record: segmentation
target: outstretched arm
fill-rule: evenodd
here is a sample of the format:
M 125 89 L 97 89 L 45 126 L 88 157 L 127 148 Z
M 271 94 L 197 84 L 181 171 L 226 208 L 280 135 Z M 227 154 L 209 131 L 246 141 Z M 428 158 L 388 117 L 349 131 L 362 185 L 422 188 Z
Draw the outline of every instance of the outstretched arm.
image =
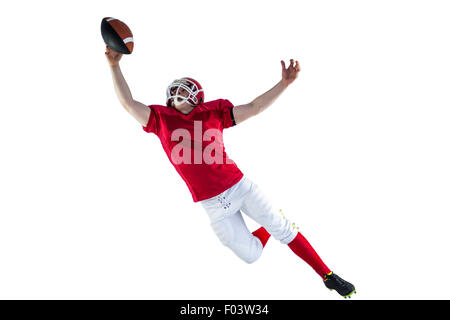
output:
M 119 64 L 122 54 L 116 52 L 107 47 L 105 54 L 111 69 L 114 87 L 118 98 L 123 107 L 138 121 L 141 125 L 146 126 L 149 118 L 150 113 L 150 109 L 144 104 L 137 101 L 133 99 L 131 92 L 125 79 L 121 71 Z
M 282 69 L 282 79 L 271 89 L 265 93 L 259 96 L 248 104 L 242 105 L 237 106 L 233 108 L 233 113 L 235 118 L 236 124 L 241 122 L 263 111 L 271 105 L 291 83 L 295 81 L 300 71 L 300 66 L 298 62 L 291 59 L 290 64 L 288 68 L 286 68 L 284 61 L 281 61 Z

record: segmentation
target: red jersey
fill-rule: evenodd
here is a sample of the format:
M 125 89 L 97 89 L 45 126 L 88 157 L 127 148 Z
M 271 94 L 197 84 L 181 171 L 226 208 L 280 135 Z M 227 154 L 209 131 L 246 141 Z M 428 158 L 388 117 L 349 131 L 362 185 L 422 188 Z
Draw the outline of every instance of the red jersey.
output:
M 143 129 L 147 132 L 151 132 L 157 135 L 170 161 L 187 185 L 195 202 L 213 197 L 223 192 L 238 182 L 244 176 L 235 163 L 226 155 L 222 137 L 223 129 L 231 127 L 235 124 L 232 108 L 233 104 L 227 100 L 219 99 L 198 105 L 188 114 L 184 114 L 174 108 L 160 105 L 150 105 L 151 113 L 147 124 Z

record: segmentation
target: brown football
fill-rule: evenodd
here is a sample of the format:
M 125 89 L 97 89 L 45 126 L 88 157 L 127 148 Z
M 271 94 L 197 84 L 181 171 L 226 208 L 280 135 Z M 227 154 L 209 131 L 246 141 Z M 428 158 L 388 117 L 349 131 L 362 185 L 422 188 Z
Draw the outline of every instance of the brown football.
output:
M 108 46 L 113 50 L 120 53 L 127 54 L 131 54 L 133 50 L 134 46 L 133 34 L 128 26 L 123 22 L 115 18 L 111 17 L 106 17 L 102 19 L 101 28 L 101 32 L 103 39 Z

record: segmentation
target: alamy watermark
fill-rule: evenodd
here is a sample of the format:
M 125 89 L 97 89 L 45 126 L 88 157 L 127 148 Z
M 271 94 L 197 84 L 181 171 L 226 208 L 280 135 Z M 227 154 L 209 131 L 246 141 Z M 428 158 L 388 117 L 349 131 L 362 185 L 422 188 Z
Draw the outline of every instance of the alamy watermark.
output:
M 218 129 L 210 128 L 203 133 L 202 128 L 202 121 L 194 121 L 194 135 L 193 140 L 190 131 L 184 128 L 179 128 L 173 131 L 171 137 L 171 141 L 179 142 L 171 149 L 171 159 L 174 164 L 231 164 L 235 163 L 227 157 L 224 157 L 224 149 L 222 132 Z M 203 143 L 210 141 L 203 149 Z

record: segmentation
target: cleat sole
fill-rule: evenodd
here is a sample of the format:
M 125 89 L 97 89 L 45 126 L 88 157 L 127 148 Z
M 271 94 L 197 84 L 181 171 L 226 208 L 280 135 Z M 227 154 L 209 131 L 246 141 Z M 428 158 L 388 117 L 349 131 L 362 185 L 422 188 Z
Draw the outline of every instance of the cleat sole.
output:
M 349 294 L 344 296 L 345 298 L 349 297 L 347 298 L 351 298 L 351 295 L 357 292 L 355 291 L 357 290 L 353 290 L 353 291 L 349 293 Z

